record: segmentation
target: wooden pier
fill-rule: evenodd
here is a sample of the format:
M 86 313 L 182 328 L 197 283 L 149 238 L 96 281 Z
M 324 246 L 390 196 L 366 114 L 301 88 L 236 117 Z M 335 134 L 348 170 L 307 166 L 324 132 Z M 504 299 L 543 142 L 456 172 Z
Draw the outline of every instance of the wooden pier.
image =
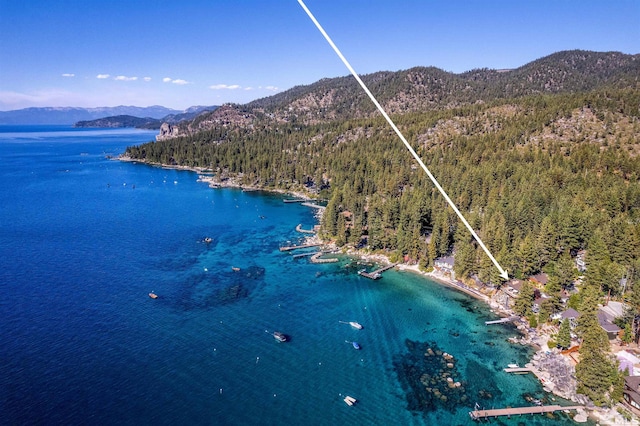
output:
M 320 252 L 310 252 L 306 253 L 301 253 L 293 255 L 292 258 L 295 258 L 293 259 L 304 257 L 316 255 L 316 254 Z
M 510 317 L 502 318 L 498 320 L 489 321 L 485 321 L 485 325 L 497 324 L 511 322 L 517 320 L 518 318 L 517 316 L 514 316 Z
M 319 258 L 323 255 L 327 253 L 325 252 L 318 252 L 313 255 L 310 259 L 311 262 L 317 264 L 330 263 L 334 263 L 339 261 L 339 259 L 337 258 L 329 258 L 321 259 Z
M 323 245 L 320 243 L 313 243 L 311 244 L 305 244 L 294 246 L 287 246 L 281 247 L 278 249 L 282 252 L 290 251 L 293 250 L 306 248 L 317 247 Z
M 382 273 L 396 266 L 398 264 L 396 263 L 395 263 L 378 269 L 374 271 L 369 273 L 364 270 L 359 271 L 358 274 L 361 276 L 374 280 L 376 280 L 382 277 Z
M 310 230 L 302 229 L 302 225 L 300 224 L 299 223 L 296 227 L 296 231 L 301 233 L 314 234 L 316 233 L 314 229 Z
M 531 368 L 525 367 L 513 367 L 509 368 L 505 368 L 504 371 L 508 373 L 520 374 L 535 373 Z
M 486 410 L 475 410 L 468 413 L 473 420 L 478 420 L 488 418 L 496 418 L 502 416 L 507 416 L 529 414 L 540 414 L 558 411 L 569 410 L 575 410 L 583 408 L 583 406 L 570 406 L 551 405 L 547 406 L 538 406 L 522 407 Z
M 326 207 L 309 202 L 303 202 L 301 205 L 313 208 L 320 209 L 325 209 Z

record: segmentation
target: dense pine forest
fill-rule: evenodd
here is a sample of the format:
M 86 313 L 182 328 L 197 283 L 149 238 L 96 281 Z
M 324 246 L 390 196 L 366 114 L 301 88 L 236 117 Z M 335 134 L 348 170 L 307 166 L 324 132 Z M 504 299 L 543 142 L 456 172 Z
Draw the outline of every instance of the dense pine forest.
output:
M 561 310 L 560 290 L 573 289 L 578 273 L 575 264 L 577 253 L 587 253 L 582 292 L 571 303 L 585 313 L 594 312 L 599 297 L 606 296 L 627 300 L 640 312 L 640 69 L 640 55 L 575 51 L 558 53 L 510 71 L 478 70 L 456 75 L 433 68 L 418 68 L 394 73 L 380 72 L 363 78 L 415 150 L 511 277 L 525 278 L 544 270 L 549 276 L 546 292 L 553 296 L 536 321 L 545 322 L 551 313 Z M 205 113 L 179 129 L 182 136 L 127 148 L 126 156 L 149 162 L 211 169 L 221 182 L 230 179 L 244 186 L 301 191 L 328 202 L 321 224 L 321 235 L 341 246 L 347 245 L 386 254 L 394 260 L 408 259 L 428 269 L 439 256 L 454 255 L 456 278 L 464 280 L 474 277 L 496 288 L 503 284 L 500 274 L 351 77 L 323 80 L 244 105 L 225 105 L 212 113 Z M 613 373 L 601 385 L 588 374 L 582 382 L 594 400 L 617 381 Z M 597 346 L 602 336 L 596 335 L 590 340 Z M 584 325 L 593 320 L 593 315 L 584 315 Z M 521 310 L 527 315 L 531 300 Z M 626 320 L 631 328 L 635 313 Z

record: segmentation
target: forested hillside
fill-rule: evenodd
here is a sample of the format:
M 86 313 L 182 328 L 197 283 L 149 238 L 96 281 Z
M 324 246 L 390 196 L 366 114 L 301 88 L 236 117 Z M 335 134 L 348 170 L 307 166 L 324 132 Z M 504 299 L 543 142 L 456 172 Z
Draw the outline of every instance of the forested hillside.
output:
M 511 71 L 477 70 L 458 75 L 431 68 L 376 73 L 365 77 L 367 84 L 391 114 L 395 122 L 504 268 L 514 277 L 524 277 L 545 269 L 559 286 L 570 284 L 572 259 L 579 250 L 588 249 L 589 280 L 606 292 L 621 293 L 620 278 L 635 279 L 640 270 L 640 161 L 638 157 L 640 128 L 640 57 L 618 53 L 560 52 Z M 266 188 L 303 189 L 329 201 L 322 223 L 322 234 L 341 245 L 350 244 L 363 246 L 430 265 L 437 256 L 454 253 L 458 278 L 477 274 L 482 281 L 500 284 L 498 273 L 388 126 L 350 77 L 324 80 L 241 106 L 228 105 L 191 123 L 191 136 L 127 148 L 127 156 L 151 162 L 213 169 L 219 179 L 235 178 L 242 184 Z
M 598 323 L 597 308 L 605 296 L 626 301 L 630 308 L 619 322 L 627 342 L 640 339 L 640 55 L 572 51 L 556 53 L 514 70 L 475 70 L 456 75 L 434 68 L 417 68 L 396 72 L 379 72 L 362 78 L 501 265 L 512 277 L 525 278 L 544 270 L 549 279 L 543 289 L 547 297 L 534 314 L 534 287 L 526 281 L 512 309 L 529 320 L 531 326 L 551 323 L 551 315 L 570 307 L 579 309 L 580 362 L 576 368 L 578 391 L 600 406 L 621 400 L 622 378 L 611 355 L 607 335 Z M 328 201 L 321 225 L 321 235 L 341 246 L 352 246 L 388 255 L 393 260 L 409 260 L 429 269 L 439 256 L 454 255 L 456 278 L 499 288 L 504 283 L 498 271 L 352 78 L 325 79 L 244 105 L 227 105 L 170 130 L 172 138 L 127 149 L 126 156 L 147 162 L 209 168 L 221 183 L 302 191 Z M 558 345 L 569 346 L 572 337 L 564 326 L 564 334 L 558 332 Z M 586 271 L 577 272 L 578 253 L 586 262 Z

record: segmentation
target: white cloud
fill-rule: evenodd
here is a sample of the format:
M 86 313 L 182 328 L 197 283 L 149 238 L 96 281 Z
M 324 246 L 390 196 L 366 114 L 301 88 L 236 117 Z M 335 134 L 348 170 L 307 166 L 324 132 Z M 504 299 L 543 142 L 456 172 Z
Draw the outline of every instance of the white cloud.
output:
M 244 88 L 245 91 L 249 91 L 253 90 L 253 87 L 249 86 Z
M 278 87 L 269 85 L 270 86 L 266 86 L 265 89 L 271 91 L 278 91 L 279 89 Z
M 110 75 L 108 74 L 98 74 L 96 77 L 96 78 L 101 79 L 106 79 L 110 77 Z
M 242 86 L 235 84 L 237 85 L 216 84 L 218 85 L 215 85 L 209 86 L 210 89 L 215 90 L 223 90 L 225 89 L 230 90 L 234 90 L 242 88 L 240 87 Z
M 62 77 L 75 77 L 75 74 L 73 73 L 64 73 L 63 72 Z
M 164 77 L 162 81 L 166 83 L 171 83 L 179 85 L 183 85 L 190 84 L 188 81 L 181 79 L 173 79 L 168 77 Z
M 150 77 L 145 77 L 142 79 L 146 82 L 148 82 L 152 80 L 152 78 Z
M 129 77 L 121 75 L 114 77 L 114 80 L 121 81 L 135 81 L 139 78 L 137 77 Z

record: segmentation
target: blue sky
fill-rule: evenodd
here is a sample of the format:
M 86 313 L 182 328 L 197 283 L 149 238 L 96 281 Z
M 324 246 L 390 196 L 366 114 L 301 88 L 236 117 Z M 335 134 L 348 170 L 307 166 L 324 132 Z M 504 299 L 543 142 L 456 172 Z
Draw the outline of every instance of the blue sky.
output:
M 195 105 L 217 105 L 227 102 L 243 103 L 326 77 L 346 76 L 348 71 L 295 0 L 184 0 L 180 1 L 0 0 L 0 111 L 37 106 L 70 106 L 89 107 L 127 105 L 145 106 L 158 105 L 179 109 Z M 433 66 L 456 73 L 476 68 L 514 68 L 560 50 L 579 49 L 640 54 L 640 0 L 628 0 L 305 0 L 307 5 L 358 73 L 365 74 L 382 70 L 394 71 L 419 66 Z

